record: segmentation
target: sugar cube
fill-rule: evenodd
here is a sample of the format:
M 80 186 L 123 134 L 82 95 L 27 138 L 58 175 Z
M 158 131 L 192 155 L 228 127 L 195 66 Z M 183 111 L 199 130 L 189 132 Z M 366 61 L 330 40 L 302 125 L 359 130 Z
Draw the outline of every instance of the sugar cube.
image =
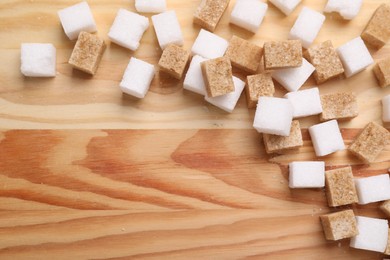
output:
M 56 48 L 52 44 L 38 43 L 22 43 L 21 46 L 21 72 L 24 76 L 29 77 L 56 77 Z
M 148 18 L 126 10 L 121 8 L 118 12 L 113 24 L 111 27 L 108 35 L 111 41 L 121 46 L 129 49 L 133 51 L 137 50 L 140 44 L 140 41 L 144 33 L 149 27 L 149 22 Z
M 293 113 L 293 109 L 290 101 L 286 99 L 270 97 L 259 97 L 258 103 L 255 115 L 254 123 L 253 125 L 256 130 L 261 133 L 271 134 L 283 136 L 289 136 L 291 128 Z
M 264 65 L 266 70 L 278 69 L 298 67 L 302 66 L 302 45 L 300 41 L 296 40 L 290 40 L 286 41 L 279 41 L 265 42 L 264 47 Z
M 383 109 L 383 113 L 382 118 L 383 122 L 390 122 L 390 95 L 385 96 L 382 100 Z
M 148 63 L 138 59 L 132 57 L 127 67 L 120 85 L 121 90 L 125 93 L 134 96 L 138 98 L 144 98 L 149 88 L 155 74 L 155 70 L 154 66 Z
M 291 125 L 291 129 L 289 135 L 290 136 L 284 136 L 267 134 L 263 133 L 263 139 L 267 154 L 276 153 L 282 153 L 285 151 L 297 149 L 302 146 L 303 146 L 303 141 L 299 121 L 295 120 L 293 120 Z
M 262 22 L 268 8 L 268 5 L 258 0 L 237 0 L 230 17 L 230 23 L 234 24 L 251 32 L 256 33 L 258 30 Z
M 378 49 L 382 48 L 390 39 L 390 4 L 381 4 L 377 9 L 368 23 L 361 35 L 361 37 L 367 44 L 372 46 Z
M 247 76 L 247 80 L 246 95 L 247 100 L 248 108 L 255 108 L 258 102 L 259 97 L 262 96 L 267 96 L 271 97 L 275 94 L 275 89 L 272 78 L 270 73 L 262 73 L 260 74 Z
M 229 113 L 232 113 L 238 101 L 245 86 L 245 82 L 236 77 L 233 76 L 234 87 L 234 91 L 230 93 L 221 96 L 213 97 L 205 96 L 205 100 L 210 103 Z
M 252 73 L 256 72 L 260 64 L 263 52 L 262 48 L 250 42 L 240 38 L 234 35 L 230 40 L 228 48 L 225 55 L 226 57 L 230 58 L 232 65 L 247 72 Z
M 350 247 L 383 253 L 386 249 L 388 241 L 388 229 L 389 229 L 387 220 L 367 217 L 357 216 L 356 218 L 358 230 L 359 234 L 351 238 Z
M 342 137 L 338 124 L 336 120 L 326 122 L 309 127 L 309 132 L 312 140 L 315 152 L 317 156 L 324 156 L 328 155 L 337 151 L 344 150 L 345 146 Z
M 360 134 L 352 143 L 348 148 L 349 151 L 360 159 L 366 163 L 370 163 L 374 162 L 377 157 L 388 144 L 390 144 L 390 133 L 388 130 L 374 122 L 370 122 L 364 129 Z
M 157 37 L 161 49 L 165 49 L 168 45 L 172 43 L 177 45 L 182 46 L 184 42 L 182 33 L 179 22 L 176 15 L 175 11 L 168 11 L 152 16 L 152 20 Z
M 193 55 L 199 55 L 205 58 L 209 59 L 213 59 L 221 57 L 225 54 L 225 52 L 228 47 L 229 43 L 224 39 L 214 34 L 203 29 L 201 29 L 193 45 L 191 50 Z
M 386 200 L 388 201 L 383 202 L 380 207 L 380 208 L 382 211 L 384 213 L 388 216 L 386 217 L 390 217 L 390 200 Z
M 202 73 L 205 83 L 207 94 L 210 97 L 215 97 L 223 95 L 234 92 L 234 86 L 231 63 L 228 57 L 222 57 L 216 59 L 208 60 L 201 63 Z
M 135 0 L 135 7 L 138 13 L 160 13 L 165 12 L 167 8 L 166 4 L 166 0 Z
M 318 161 L 303 161 L 301 162 L 293 162 L 289 164 L 289 188 L 320 188 L 325 186 L 325 163 Z
M 321 95 L 321 102 L 323 110 L 320 116 L 320 120 L 323 121 L 334 120 L 332 119 L 342 120 L 351 119 L 358 116 L 359 110 L 357 100 L 355 94 L 350 92 L 343 92 L 339 93 L 333 93 L 329 94 Z
M 181 47 L 174 44 L 169 44 L 164 50 L 158 64 L 160 69 L 160 71 L 162 71 L 172 76 L 177 79 L 181 79 L 183 75 L 184 71 L 189 60 L 190 52 L 185 50 Z
M 302 0 L 269 0 L 269 1 L 286 15 L 290 15 L 293 11 L 298 5 L 301 1 Z
M 201 0 L 200 4 L 196 10 L 194 16 L 194 23 L 195 23 L 208 30 L 212 32 L 214 31 L 216 27 L 222 16 L 229 4 L 230 0 Z
M 305 48 L 309 48 L 317 36 L 325 20 L 325 16 L 322 14 L 304 6 L 300 13 L 289 34 L 289 39 L 294 39 L 302 41 L 302 46 Z
M 345 210 L 341 211 L 320 216 L 321 221 L 326 239 L 335 241 L 356 236 L 358 232 L 356 220 L 353 210 Z
M 344 19 L 349 20 L 354 19 L 352 18 L 356 17 L 359 12 L 360 11 L 363 0 L 352 0 L 354 1 L 348 0 L 328 0 L 327 4 L 325 7 L 324 12 L 328 13 L 335 12 L 339 13 Z
M 356 178 L 355 183 L 359 200 L 359 204 L 366 204 L 374 202 L 384 201 L 390 199 L 390 178 L 388 174 L 383 174 L 364 178 Z
M 354 39 L 341 46 L 336 50 L 344 66 L 345 72 L 346 77 L 350 77 L 362 71 L 372 64 L 374 63 L 372 57 L 363 41 L 360 37 Z
M 105 42 L 96 35 L 85 32 L 80 32 L 79 36 L 68 63 L 75 68 L 79 70 L 83 71 L 89 74 L 94 75 L 96 72 L 104 52 L 106 48 Z
M 390 239 L 389 240 L 388 238 L 388 240 L 385 252 L 383 253 L 386 255 L 390 255 Z M 388 231 L 388 235 L 389 237 L 390 238 L 390 228 Z M 386 260 L 385 258 L 384 260 Z
M 314 71 L 316 69 L 305 59 L 303 59 L 302 65 L 301 67 L 285 69 L 277 70 L 273 72 L 272 77 L 277 81 L 286 89 L 291 92 L 298 91 L 307 80 Z
M 358 198 L 355 186 L 351 167 L 346 167 L 333 170 L 329 170 L 325 172 L 325 181 L 326 193 L 329 207 L 336 207 L 350 204 L 358 202 Z
M 204 81 L 202 72 L 201 65 L 202 62 L 208 60 L 198 55 L 195 55 L 192 59 L 183 84 L 183 88 L 201 95 L 205 96 L 206 94 L 206 89 Z
M 294 118 L 307 117 L 307 116 L 316 115 L 322 113 L 322 108 L 321 101 L 318 87 L 308 89 L 294 92 L 287 93 L 285 96 L 291 103 L 293 107 L 293 114 Z
M 378 80 L 380 87 L 382 87 L 382 88 L 390 86 L 390 58 L 386 58 L 377 62 L 377 64 L 375 65 L 373 70 L 375 75 Z
M 314 74 L 313 74 L 317 84 L 323 83 L 333 78 L 339 77 L 344 73 L 344 69 L 341 61 L 338 55 L 331 42 L 332 41 L 327 41 L 315 46 L 311 47 L 306 51 L 305 56 L 307 59 L 315 68 Z
M 58 14 L 63 28 L 66 34 L 70 40 L 74 40 L 78 38 L 80 32 L 83 31 L 92 33 L 97 31 L 96 25 L 88 3 L 85 1 L 79 3 L 58 11 Z

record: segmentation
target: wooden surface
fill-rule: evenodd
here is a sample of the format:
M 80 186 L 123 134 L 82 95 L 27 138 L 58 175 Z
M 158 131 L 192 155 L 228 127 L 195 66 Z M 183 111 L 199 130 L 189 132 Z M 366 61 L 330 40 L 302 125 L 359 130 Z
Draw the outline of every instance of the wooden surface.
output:
M 161 259 L 236 259 L 245 257 L 259 259 L 322 259 L 326 256 L 336 259 L 382 259 L 383 255 L 348 248 L 348 241 L 328 242 L 324 239 L 318 216 L 329 211 L 323 189 L 293 190 L 288 189 L 288 163 L 295 160 L 316 160 L 307 130 L 303 129 L 304 145 L 299 152 L 269 156 L 265 154 L 261 138 L 251 127 L 255 110 L 247 110 L 244 94 L 233 114 L 227 114 L 208 104 L 198 95 L 182 90 L 180 82 L 158 74 L 154 80 L 150 91 L 144 100 L 137 100 L 121 94 L 118 85 L 130 57 L 134 56 L 156 64 L 161 53 L 152 26 L 146 31 L 139 50 L 134 53 L 108 42 L 107 33 L 119 7 L 133 10 L 134 1 L 106 0 L 89 1 L 101 35 L 107 40 L 108 47 L 96 76 L 92 78 L 71 69 L 67 62 L 74 43 L 67 40 L 55 12 L 78 1 L 2 0 L 0 5 L 0 129 L 0 201 L 0 259 L 126 259 L 130 258 Z M 360 109 L 359 117 L 341 124 L 344 141 L 348 145 L 364 125 L 371 121 L 381 123 L 380 97 L 390 94 L 390 89 L 379 88 L 370 68 L 349 79 L 334 80 L 320 86 L 320 92 L 353 91 L 357 93 Z M 303 5 L 320 11 L 325 4 L 325 0 L 305 0 L 288 18 L 271 5 L 259 31 L 255 36 L 227 23 L 234 1 L 232 1 L 215 33 L 228 39 L 234 34 L 261 45 L 266 40 L 284 40 Z M 20 75 L 20 46 L 21 42 L 52 42 L 57 48 L 57 77 L 53 79 L 26 79 Z M 359 35 L 381 0 L 365 0 L 359 16 L 351 22 L 342 21 L 337 15 L 328 15 L 316 43 L 331 39 L 336 47 Z M 355 176 L 368 176 L 385 173 L 390 166 L 390 147 L 387 147 L 374 164 L 364 165 L 345 151 L 324 158 L 329 168 L 352 165 Z M 169 9 L 176 9 L 185 39 L 185 47 L 189 49 L 199 30 L 192 22 L 192 15 L 199 0 L 167 0 Z M 357 214 L 385 218 L 376 203 L 365 206 L 353 206 Z M 390 44 L 377 52 L 371 51 L 376 61 L 390 54 Z M 319 122 L 317 116 L 300 120 L 304 128 Z M 277 97 L 286 92 L 277 85 Z M 303 88 L 315 85 L 311 78 Z M 244 78 L 244 74 L 236 70 L 235 75 Z

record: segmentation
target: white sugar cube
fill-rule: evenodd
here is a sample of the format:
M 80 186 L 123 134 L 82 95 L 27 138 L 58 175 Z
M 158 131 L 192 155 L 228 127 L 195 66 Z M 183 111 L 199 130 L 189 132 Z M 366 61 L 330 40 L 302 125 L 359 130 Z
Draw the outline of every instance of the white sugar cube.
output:
M 351 238 L 350 243 L 350 247 L 366 250 L 374 251 L 382 253 L 384 252 L 387 246 L 388 238 L 388 231 L 389 229 L 387 220 L 360 216 L 356 216 L 357 227 L 359 234 L 356 236 Z
M 62 26 L 66 34 L 71 41 L 77 39 L 80 32 L 83 31 L 92 33 L 97 31 L 96 25 L 88 3 L 84 1 L 84 2 L 79 3 L 61 10 L 58 13 Z
M 245 86 L 245 82 L 236 77 L 233 76 L 233 81 L 235 89 L 234 92 L 229 93 L 221 96 L 213 97 L 208 97 L 206 94 L 205 99 L 206 101 L 216 106 L 229 113 L 232 113 L 238 101 Z
M 304 7 L 300 13 L 295 23 L 290 31 L 289 35 L 289 39 L 301 40 L 303 48 L 309 48 L 317 36 L 325 20 L 325 16 L 322 14 L 306 7 Z
M 317 161 L 304 161 L 302 162 L 293 162 L 289 164 L 289 188 L 320 188 L 325 186 L 325 163 Z
M 144 98 L 149 88 L 155 74 L 155 70 L 154 66 L 148 63 L 133 57 L 130 61 L 127 67 L 120 85 L 121 90 L 125 93 L 134 96 L 138 98 Z
M 322 108 L 321 101 L 319 93 L 319 89 L 317 87 L 295 92 L 286 93 L 285 97 L 290 101 L 292 105 L 294 110 L 293 114 L 294 118 L 306 117 L 307 116 L 316 115 L 322 113 Z
M 159 44 L 161 49 L 165 49 L 166 46 L 170 44 L 174 44 L 182 46 L 184 42 L 182 33 L 179 22 L 176 15 L 175 11 L 168 11 L 166 12 L 152 16 L 152 20 Z
M 293 115 L 293 108 L 290 101 L 286 99 L 281 98 L 267 97 L 260 97 L 258 101 L 255 117 L 253 125 L 256 130 L 261 133 L 271 134 L 283 136 L 289 136 L 290 132 Z
M 21 45 L 21 71 L 24 76 L 31 77 L 56 77 L 56 51 L 55 47 L 51 44 L 33 43 L 25 43 Z
M 361 37 L 358 37 L 337 48 L 337 52 L 344 66 L 345 72 L 346 77 L 350 77 L 362 71 L 372 64 L 374 63 L 373 59 Z
M 306 59 L 303 59 L 302 66 L 295 68 L 282 69 L 274 71 L 272 75 L 273 78 L 277 81 L 285 88 L 289 91 L 292 92 L 299 90 L 302 86 L 307 80 L 314 71 L 315 69 L 313 65 L 309 63 Z
M 388 174 L 383 174 L 381 175 L 374 176 L 363 178 L 359 178 L 355 179 L 355 183 L 359 199 L 359 204 L 365 204 L 382 201 L 390 199 L 390 178 Z
M 357 16 L 361 8 L 363 0 L 328 0 L 327 4 L 325 7 L 324 12 L 330 13 L 331 12 L 336 12 L 340 14 L 344 19 L 350 20 Z
M 161 13 L 166 11 L 166 0 L 135 0 L 135 7 L 137 11 L 137 12 L 144 13 Z
M 214 59 L 220 57 L 224 55 L 229 44 L 228 41 L 217 35 L 213 33 L 207 31 L 203 29 L 201 29 L 193 45 L 191 50 L 193 55 L 199 55 L 205 58 L 210 59 Z
M 384 122 L 390 122 L 390 95 L 385 96 L 382 100 L 383 109 L 383 113 L 382 118 Z
M 201 67 L 201 62 L 208 60 L 198 55 L 195 55 L 192 59 L 188 70 L 183 83 L 183 88 L 201 95 L 205 96 L 206 94 L 206 89 L 202 72 Z
M 237 0 L 235 5 L 231 14 L 230 23 L 234 24 L 245 29 L 254 33 L 257 32 L 262 22 L 266 12 L 268 8 L 268 5 L 264 3 L 259 0 Z
M 269 2 L 270 2 L 283 12 L 286 15 L 290 15 L 293 11 L 298 5 L 301 1 L 302 0 L 269 0 Z
M 112 26 L 111 27 L 108 35 L 111 41 L 121 46 L 129 49 L 134 51 L 138 49 L 142 36 L 149 26 L 149 22 L 148 18 L 126 10 L 124 9 L 119 9 L 119 10 Z
M 332 120 L 327 122 L 315 125 L 309 128 L 309 132 L 312 140 L 316 155 L 319 156 L 324 156 L 328 155 L 337 151 L 344 150 L 345 146 L 342 137 L 338 124 L 336 120 Z

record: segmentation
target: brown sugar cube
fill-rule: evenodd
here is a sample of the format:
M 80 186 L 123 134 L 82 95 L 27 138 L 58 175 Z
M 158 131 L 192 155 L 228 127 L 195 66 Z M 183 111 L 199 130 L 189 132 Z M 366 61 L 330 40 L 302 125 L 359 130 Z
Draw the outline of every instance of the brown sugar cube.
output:
M 85 32 L 80 32 L 79 36 L 68 63 L 75 68 L 79 70 L 83 71 L 89 74 L 94 75 L 95 74 L 104 52 L 106 47 L 105 42 L 96 35 Z
M 177 79 L 181 79 L 182 77 L 190 56 L 190 52 L 185 50 L 181 47 L 178 46 L 174 44 L 169 44 L 164 50 L 158 64 L 161 71 L 165 72 L 173 77 Z
M 386 255 L 390 255 L 390 228 L 388 231 L 388 240 L 386 249 L 384 253 Z
M 374 162 L 377 157 L 386 146 L 388 144 L 390 144 L 390 134 L 388 130 L 374 122 L 370 122 L 364 129 L 360 134 L 352 143 L 348 148 L 349 151 L 360 159 L 366 163 Z
M 320 121 L 326 121 L 335 119 L 342 120 L 351 119 L 357 116 L 359 112 L 358 105 L 356 97 L 354 93 L 342 92 L 344 93 L 336 93 L 321 95 L 321 102 L 323 111 L 320 115 Z
M 228 48 L 225 55 L 226 57 L 230 58 L 232 65 L 247 72 L 252 73 L 256 72 L 260 64 L 262 56 L 262 48 L 250 42 L 240 38 L 234 35 L 230 40 Z
M 320 218 L 326 239 L 334 241 L 352 237 L 358 235 L 358 232 L 356 220 L 353 210 L 345 210 L 338 212 L 324 215 L 320 216 Z
M 310 63 L 315 67 L 314 77 L 317 83 L 320 84 L 325 82 L 331 79 L 339 76 L 344 73 L 344 69 L 342 63 L 330 40 L 325 42 L 318 45 L 310 48 L 305 52 L 305 56 Z
M 194 23 L 199 24 L 201 27 L 206 29 L 212 32 L 214 31 L 224 12 L 229 4 L 230 0 L 202 0 L 200 4 L 196 10 L 194 16 Z
M 303 142 L 299 121 L 295 119 L 292 123 L 289 137 L 267 134 L 263 134 L 263 140 L 265 145 L 266 151 L 268 154 L 273 153 L 280 153 L 284 151 L 289 150 L 296 149 L 302 146 L 303 146 Z
M 214 97 L 224 95 L 233 92 L 235 89 L 232 76 L 232 69 L 230 59 L 226 57 L 222 57 L 216 59 L 208 60 L 201 63 L 202 72 L 205 82 L 207 94 L 210 97 Z
M 390 38 L 390 5 L 386 4 L 381 4 L 383 5 L 379 6 L 368 23 L 366 27 L 360 37 L 369 45 L 378 49 L 382 48 L 387 42 Z
M 375 75 L 378 80 L 380 87 L 386 87 L 390 86 L 390 58 L 387 58 L 380 61 L 375 65 L 373 70 Z
M 248 108 L 255 108 L 257 104 L 259 97 L 264 96 L 268 96 L 272 97 L 275 93 L 275 89 L 272 78 L 270 73 L 261 73 L 263 74 L 252 75 L 247 77 L 246 97 L 247 97 Z
M 355 186 L 351 167 L 345 167 L 340 169 L 330 170 L 325 172 L 326 193 L 327 195 L 328 204 L 330 207 L 334 207 L 356 203 L 358 202 L 358 198 Z
M 302 65 L 303 54 L 302 53 L 302 45 L 300 40 L 286 40 L 288 41 L 272 42 L 266 42 L 264 45 L 264 65 L 266 70 L 287 68 L 298 67 Z
M 380 207 L 381 210 L 389 217 L 390 217 L 390 200 L 386 200 L 388 201 L 383 202 Z

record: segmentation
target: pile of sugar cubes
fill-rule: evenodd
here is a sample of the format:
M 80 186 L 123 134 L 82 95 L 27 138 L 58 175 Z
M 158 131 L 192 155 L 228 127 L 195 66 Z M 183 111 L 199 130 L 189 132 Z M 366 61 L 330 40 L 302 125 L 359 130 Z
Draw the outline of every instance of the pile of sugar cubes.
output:
M 365 44 L 379 51 L 390 39 L 390 4 L 384 4 L 378 7 L 361 35 L 335 48 L 330 40 L 312 45 L 326 20 L 324 14 L 306 7 L 302 8 L 285 40 L 265 42 L 263 47 L 234 35 L 228 41 L 214 33 L 229 4 L 230 0 L 201 0 L 194 13 L 193 22 L 201 27 L 191 49 L 183 49 L 184 40 L 180 24 L 175 11 L 167 9 L 166 0 L 135 0 L 136 13 L 123 9 L 119 9 L 108 34 L 109 41 L 135 52 L 145 32 L 150 26 L 149 18 L 138 13 L 154 13 L 151 19 L 162 54 L 157 65 L 160 73 L 165 73 L 177 80 L 183 80 L 183 88 L 203 96 L 207 102 L 231 114 L 245 89 L 248 109 L 256 108 L 253 126 L 263 137 L 265 149 L 268 154 L 297 150 L 303 145 L 303 141 L 299 119 L 310 116 L 318 116 L 319 123 L 308 128 L 316 156 L 321 157 L 346 149 L 338 122 L 358 117 L 359 110 L 355 93 L 342 92 L 321 95 L 319 86 L 299 90 L 312 75 L 317 85 L 344 76 L 348 79 L 375 63 Z M 327 170 L 325 161 L 297 161 L 289 163 L 289 187 L 293 189 L 300 188 L 325 188 L 329 207 L 347 206 L 354 203 L 365 204 L 384 201 L 381 208 L 390 218 L 390 179 L 388 173 L 364 178 L 355 178 L 351 166 Z M 93 15 L 87 2 L 83 2 L 58 11 L 63 29 L 69 40 L 77 40 L 68 63 L 76 69 L 92 75 L 96 73 L 106 47 L 105 41 L 94 34 L 97 30 Z M 387 220 L 357 216 L 349 209 L 320 216 L 326 239 L 335 240 L 351 238 L 350 247 L 390 254 L 389 231 Z M 56 49 L 52 44 L 24 43 L 21 47 L 21 73 L 27 77 L 56 77 Z M 390 142 L 389 130 L 371 121 L 347 148 L 350 153 L 367 165 L 374 162 Z M 155 66 L 133 56 L 129 62 L 119 86 L 123 93 L 143 99 L 147 94 L 156 72 Z M 259 0 L 236 0 L 230 14 L 230 23 L 252 33 L 256 34 L 266 15 L 269 5 Z M 337 12 L 343 19 L 351 20 L 359 14 L 363 0 L 328 0 L 323 12 Z M 372 68 L 381 88 L 390 87 L 390 56 L 377 62 Z M 301 0 L 268 0 L 272 5 L 288 16 L 301 4 Z M 383 97 L 383 122 L 390 122 L 390 95 Z M 288 91 L 284 97 L 275 97 L 274 80 Z M 233 75 L 233 66 L 248 76 L 243 80 Z M 259 69 L 264 61 L 264 71 Z

